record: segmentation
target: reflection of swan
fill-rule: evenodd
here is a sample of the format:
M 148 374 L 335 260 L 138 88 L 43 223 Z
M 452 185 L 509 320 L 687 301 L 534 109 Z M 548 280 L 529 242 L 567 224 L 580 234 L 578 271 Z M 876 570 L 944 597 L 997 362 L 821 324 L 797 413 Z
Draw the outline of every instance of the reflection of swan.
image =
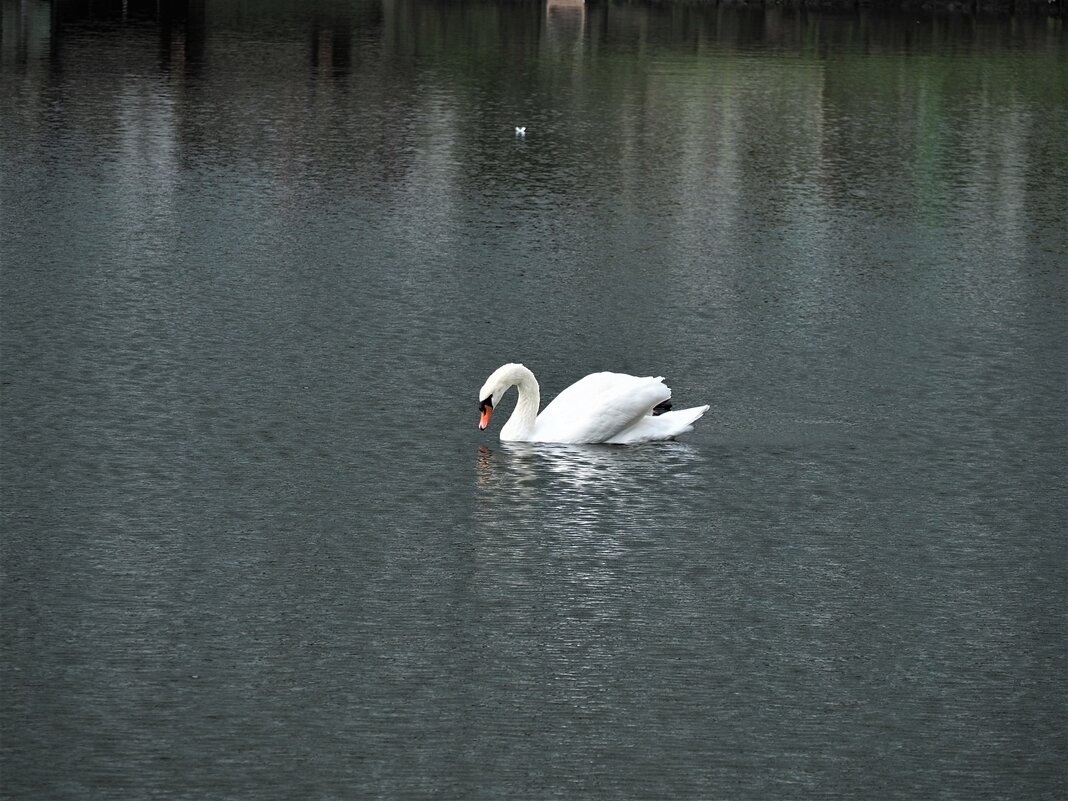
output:
M 488 378 L 480 393 L 481 430 L 488 426 L 494 405 L 511 386 L 517 386 L 518 401 L 511 417 L 501 430 L 501 441 L 569 443 L 602 443 L 625 444 L 670 439 L 692 430 L 692 424 L 708 410 L 708 405 L 670 412 L 671 390 L 662 383 L 663 377 L 642 377 L 606 372 L 590 374 L 564 390 L 539 414 L 540 390 L 533 373 L 522 364 L 503 365 Z
M 654 451 L 607 448 L 601 445 L 536 444 L 518 443 L 503 443 L 501 453 L 507 457 L 509 466 L 515 480 L 522 482 L 533 482 L 539 474 L 556 485 L 558 493 L 592 491 L 602 500 L 611 494 L 632 497 L 651 481 L 670 473 L 673 481 L 678 482 L 696 459 L 691 447 L 681 443 L 672 443 Z
M 546 541 L 559 538 L 573 541 L 575 537 L 590 535 L 599 548 L 623 530 L 638 535 L 648 524 L 687 504 L 702 483 L 699 473 L 702 462 L 698 452 L 683 443 L 666 443 L 656 448 L 619 448 L 602 445 L 568 445 L 541 443 L 504 443 L 498 448 L 479 447 L 476 479 L 479 490 L 478 521 L 499 536 L 503 529 L 511 540 Z

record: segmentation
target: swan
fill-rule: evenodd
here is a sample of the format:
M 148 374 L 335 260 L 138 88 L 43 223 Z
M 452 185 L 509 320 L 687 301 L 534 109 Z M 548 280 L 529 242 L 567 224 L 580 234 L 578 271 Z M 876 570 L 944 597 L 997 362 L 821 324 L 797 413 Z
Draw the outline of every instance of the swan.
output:
M 494 406 L 512 386 L 517 386 L 518 398 L 513 414 L 500 431 L 500 440 L 508 441 L 577 444 L 582 443 L 628 444 L 671 439 L 692 430 L 693 423 L 711 407 L 705 405 L 671 412 L 671 390 L 663 383 L 663 377 L 639 377 L 621 373 L 601 372 L 590 374 L 565 389 L 539 414 L 540 388 L 533 372 L 522 364 L 510 363 L 500 367 L 489 376 L 479 393 L 480 429 L 485 430 L 489 424 Z

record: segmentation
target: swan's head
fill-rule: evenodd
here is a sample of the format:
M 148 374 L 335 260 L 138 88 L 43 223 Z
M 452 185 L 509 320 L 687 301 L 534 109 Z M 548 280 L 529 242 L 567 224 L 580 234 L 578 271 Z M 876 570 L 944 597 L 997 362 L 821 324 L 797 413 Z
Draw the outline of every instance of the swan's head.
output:
M 493 409 L 493 397 L 491 393 L 479 402 L 480 419 L 478 424 L 480 430 L 485 430 L 489 424 Z
M 519 382 L 523 374 L 529 372 L 522 364 L 510 363 L 499 368 L 487 379 L 479 393 L 479 408 L 480 414 L 479 429 L 484 430 L 488 427 L 494 406 L 498 403 L 506 391 Z

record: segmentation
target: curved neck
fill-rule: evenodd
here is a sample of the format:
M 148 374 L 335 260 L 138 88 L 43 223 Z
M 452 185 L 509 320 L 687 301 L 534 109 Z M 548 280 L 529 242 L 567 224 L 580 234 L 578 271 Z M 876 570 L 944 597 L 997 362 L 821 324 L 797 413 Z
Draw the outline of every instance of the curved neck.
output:
M 517 402 L 511 416 L 502 429 L 500 436 L 502 440 L 526 440 L 533 430 L 540 405 L 540 389 L 534 374 L 528 369 L 520 365 L 515 365 L 514 369 L 508 378 L 516 386 L 518 394 Z

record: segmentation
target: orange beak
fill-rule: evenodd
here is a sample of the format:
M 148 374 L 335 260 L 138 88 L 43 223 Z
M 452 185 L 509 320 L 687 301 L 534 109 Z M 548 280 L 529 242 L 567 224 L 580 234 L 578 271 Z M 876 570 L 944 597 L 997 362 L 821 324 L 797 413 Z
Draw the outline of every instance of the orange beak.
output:
M 484 430 L 488 427 L 493 409 L 492 405 L 490 403 L 486 403 L 482 406 L 479 424 L 478 426 L 480 430 Z

